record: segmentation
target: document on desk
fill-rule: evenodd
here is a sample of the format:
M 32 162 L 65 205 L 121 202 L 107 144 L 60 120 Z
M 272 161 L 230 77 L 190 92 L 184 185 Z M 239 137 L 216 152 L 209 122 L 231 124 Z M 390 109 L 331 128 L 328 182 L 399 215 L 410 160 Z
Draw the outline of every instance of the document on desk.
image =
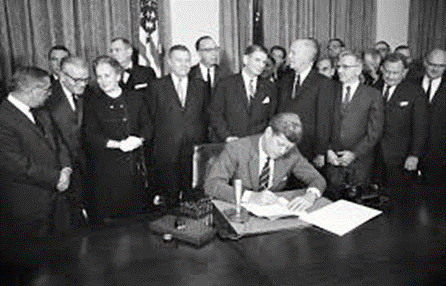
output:
M 344 200 L 339 200 L 311 213 L 303 214 L 298 218 L 306 222 L 338 235 L 342 236 L 357 227 L 383 212 L 381 211 Z
M 251 203 L 242 203 L 241 205 L 248 211 L 258 217 L 264 217 L 273 220 L 280 218 L 295 216 L 299 216 L 304 212 L 300 212 L 292 211 L 287 208 L 288 200 L 284 198 L 278 198 L 278 201 L 276 203 L 267 205 L 262 205 Z

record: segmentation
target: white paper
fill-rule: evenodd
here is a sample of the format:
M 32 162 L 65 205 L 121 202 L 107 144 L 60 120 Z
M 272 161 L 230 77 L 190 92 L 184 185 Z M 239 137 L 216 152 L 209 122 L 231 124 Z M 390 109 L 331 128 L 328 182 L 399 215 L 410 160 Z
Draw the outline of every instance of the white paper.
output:
M 303 212 L 292 211 L 287 208 L 288 200 L 282 197 L 278 197 L 277 203 L 268 205 L 260 205 L 252 203 L 242 203 L 243 207 L 253 214 L 259 217 L 265 217 L 271 220 L 274 220 L 282 217 L 295 216 L 300 216 Z
M 336 234 L 342 236 L 362 224 L 383 212 L 381 211 L 344 200 L 339 200 L 313 212 L 301 215 L 300 219 L 306 222 Z

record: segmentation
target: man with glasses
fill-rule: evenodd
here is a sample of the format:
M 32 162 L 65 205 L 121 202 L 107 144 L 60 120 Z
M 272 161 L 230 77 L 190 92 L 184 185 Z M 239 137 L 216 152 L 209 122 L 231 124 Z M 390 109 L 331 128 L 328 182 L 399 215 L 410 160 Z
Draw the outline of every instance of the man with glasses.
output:
M 82 146 L 82 132 L 84 108 L 85 102 L 88 98 L 90 93 L 87 88 L 89 81 L 89 71 L 87 63 L 80 57 L 70 56 L 62 59 L 59 73 L 60 79 L 52 84 L 51 91 L 51 95 L 46 104 L 56 126 L 69 150 L 76 173 L 76 177 L 81 176 L 85 179 L 86 169 L 86 158 Z M 81 180 L 76 180 L 77 184 Z
M 377 149 L 378 153 L 377 159 L 378 165 L 376 169 L 380 175 L 379 178 L 386 186 L 393 187 L 386 190 L 399 190 L 394 187 L 403 188 L 410 186 L 411 180 L 410 172 L 414 172 L 418 169 L 418 165 L 425 142 L 428 128 L 427 123 L 427 102 L 424 93 L 420 87 L 404 80 L 409 66 L 404 55 L 397 53 L 387 55 L 389 56 L 383 60 L 381 69 L 384 81 L 375 85 L 382 95 L 384 103 L 385 118 L 383 136 Z
M 428 184 L 436 186 L 441 184 L 445 185 L 446 167 L 446 78 L 446 51 L 441 49 L 433 49 L 426 57 L 424 61 L 425 73 L 423 77 L 415 81 L 416 84 L 422 87 L 427 97 L 429 114 L 428 115 L 429 133 L 422 160 L 422 173 L 425 179 Z
M 209 99 L 217 83 L 222 79 L 229 75 L 229 71 L 220 66 L 219 63 L 220 48 L 219 48 L 214 40 L 209 36 L 202 36 L 195 42 L 195 47 L 200 58 L 199 63 L 191 68 L 189 75 L 190 78 L 195 78 L 205 82 L 207 90 L 207 94 L 209 94 Z
M 281 113 L 274 116 L 263 133 L 243 138 L 226 144 L 225 148 L 211 168 L 205 183 L 205 192 L 210 196 L 230 202 L 235 203 L 235 196 L 232 184 L 233 177 L 241 179 L 244 191 L 243 200 L 251 201 L 267 205 L 271 197 L 271 192 L 276 192 L 280 196 L 284 196 L 291 201 L 287 207 L 292 210 L 302 211 L 310 207 L 325 189 L 326 183 L 324 179 L 299 151 L 296 145 L 303 137 L 303 128 L 298 115 L 293 113 Z M 288 178 L 292 173 L 306 184 L 306 191 L 296 190 L 280 192 L 285 186 Z
M 367 183 L 374 161 L 374 147 L 378 142 L 382 134 L 384 118 L 383 103 L 382 97 L 376 89 L 365 85 L 360 82 L 360 77 L 363 67 L 363 63 L 361 57 L 350 52 L 341 53 L 337 67 L 341 84 L 334 91 L 336 96 L 334 110 L 334 123 L 332 126 L 332 130 L 327 153 L 327 178 L 331 184 L 330 190 L 335 192 L 330 193 L 335 197 L 339 195 L 338 190 L 347 183 L 356 185 Z

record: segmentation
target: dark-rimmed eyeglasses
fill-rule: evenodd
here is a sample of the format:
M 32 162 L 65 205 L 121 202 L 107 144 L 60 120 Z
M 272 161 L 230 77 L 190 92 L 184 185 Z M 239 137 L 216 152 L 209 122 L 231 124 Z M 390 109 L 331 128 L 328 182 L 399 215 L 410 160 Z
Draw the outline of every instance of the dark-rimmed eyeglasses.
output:
M 438 64 L 432 63 L 428 61 L 426 61 L 427 65 L 432 66 L 430 67 L 441 68 L 446 68 L 446 64 Z
M 76 78 L 72 76 L 65 72 L 63 72 L 66 76 L 70 78 L 71 80 L 77 84 L 84 83 L 88 83 L 90 79 L 90 77 L 82 78 Z
M 216 47 L 212 48 L 203 48 L 199 50 L 205 52 L 219 51 L 220 49 L 220 47 Z
M 336 65 L 336 68 L 339 69 L 341 68 L 346 69 L 351 68 L 358 67 L 358 65 Z

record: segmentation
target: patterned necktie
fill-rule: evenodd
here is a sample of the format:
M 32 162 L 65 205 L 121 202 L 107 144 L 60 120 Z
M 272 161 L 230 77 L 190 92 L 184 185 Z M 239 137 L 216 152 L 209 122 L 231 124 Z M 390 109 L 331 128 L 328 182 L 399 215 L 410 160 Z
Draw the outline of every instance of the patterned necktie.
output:
M 270 176 L 270 167 L 269 165 L 270 159 L 268 156 L 267 159 L 263 167 L 259 177 L 259 190 L 257 191 L 264 191 L 264 190 L 268 189 L 268 187 Z
M 183 79 L 181 78 L 180 77 L 176 88 L 181 104 L 184 108 L 185 105 L 185 102 L 183 86 L 182 85 Z
M 300 86 L 300 75 L 298 74 L 296 74 L 295 79 L 293 84 L 293 88 L 291 97 L 293 100 L 296 96 L 297 92 L 297 90 Z
M 350 96 L 351 98 L 350 91 L 351 87 L 350 86 L 346 86 L 345 89 L 346 90 L 344 95 L 343 102 L 344 104 L 348 104 L 350 101 Z

